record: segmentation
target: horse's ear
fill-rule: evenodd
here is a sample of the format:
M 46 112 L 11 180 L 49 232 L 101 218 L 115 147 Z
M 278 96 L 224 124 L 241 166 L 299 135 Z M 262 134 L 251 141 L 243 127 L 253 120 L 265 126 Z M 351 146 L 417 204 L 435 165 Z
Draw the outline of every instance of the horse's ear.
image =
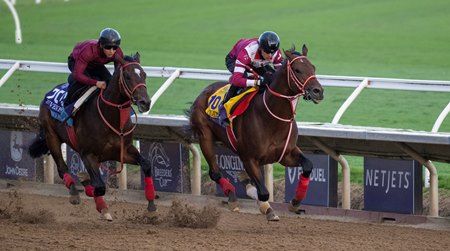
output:
M 308 50 L 308 49 L 304 43 L 302 49 L 302 54 L 303 56 L 307 56 Z
M 135 52 L 137 53 L 133 56 L 133 58 L 136 62 L 140 63 L 140 56 L 139 52 Z
M 284 50 L 283 48 L 283 52 L 286 57 L 289 58 L 292 54 L 290 50 Z

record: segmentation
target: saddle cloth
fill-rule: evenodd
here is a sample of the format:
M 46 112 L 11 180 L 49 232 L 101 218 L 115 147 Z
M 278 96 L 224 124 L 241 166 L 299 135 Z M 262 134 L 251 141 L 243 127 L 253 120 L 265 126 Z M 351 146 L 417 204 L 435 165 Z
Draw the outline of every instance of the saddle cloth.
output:
M 227 92 L 230 87 L 229 83 L 218 90 L 209 97 L 208 101 L 208 105 L 205 111 L 211 118 L 223 120 L 223 119 L 228 118 L 231 126 L 232 120 L 236 117 L 240 115 L 247 109 L 249 105 L 251 100 L 257 92 L 257 90 L 254 86 L 248 89 L 234 97 L 231 98 L 227 103 L 223 104 L 224 98 Z
M 57 86 L 46 94 L 43 102 L 49 109 L 53 118 L 61 122 L 67 121 L 69 125 L 72 123 L 71 119 L 68 119 L 73 109 L 73 103 L 64 108 L 64 101 L 68 94 L 68 89 L 69 85 L 68 83 L 64 83 Z

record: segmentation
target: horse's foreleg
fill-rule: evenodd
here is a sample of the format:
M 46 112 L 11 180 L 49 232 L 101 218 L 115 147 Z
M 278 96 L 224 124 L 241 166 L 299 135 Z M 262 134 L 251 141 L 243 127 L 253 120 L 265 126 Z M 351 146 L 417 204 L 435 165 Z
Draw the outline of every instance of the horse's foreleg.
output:
M 268 221 L 278 221 L 279 217 L 276 215 L 269 202 L 269 192 L 266 187 L 264 183 L 264 178 L 260 169 L 258 161 L 254 160 L 245 160 L 243 162 L 245 169 L 251 180 L 256 187 L 257 195 L 257 200 L 259 207 L 260 212 L 265 215 Z M 255 190 L 252 184 L 248 183 L 246 186 L 247 193 L 250 197 L 255 198 L 254 191 Z
M 53 130 L 47 130 L 46 137 L 46 142 L 50 152 L 57 166 L 58 175 L 64 182 L 66 186 L 69 190 L 70 195 L 71 195 L 69 199 L 70 203 L 75 205 L 80 203 L 80 199 L 78 191 L 76 188 L 75 182 L 72 177 L 69 173 L 69 170 L 63 158 L 61 148 L 61 142 L 58 137 Z
M 215 157 L 213 138 L 211 134 L 203 132 L 203 134 L 199 135 L 200 141 L 199 139 L 201 149 L 204 156 L 208 164 L 209 168 L 209 175 L 211 179 L 216 182 L 220 186 L 223 191 L 224 195 L 228 197 L 228 206 L 230 210 L 235 212 L 239 211 L 239 209 L 236 192 L 235 191 L 235 187 L 226 179 L 221 176 L 220 170 Z
M 299 148 L 296 148 L 288 158 L 282 162 L 283 165 L 288 166 L 302 166 L 302 173 L 300 177 L 299 181 L 297 185 L 295 196 L 291 201 L 288 207 L 290 212 L 300 213 L 300 205 L 303 200 L 306 196 L 309 185 L 310 175 L 313 169 L 313 165 L 311 161 L 305 157 Z
M 152 175 L 152 170 L 150 161 L 144 158 L 134 146 L 131 146 L 128 150 L 124 160 L 127 163 L 136 164 L 140 165 L 145 176 L 144 181 L 145 196 L 148 202 L 147 209 L 147 217 L 153 218 L 158 216 L 156 214 L 157 208 L 155 202 L 156 195 Z
M 104 197 L 106 191 L 106 187 L 104 181 L 102 180 L 99 168 L 100 164 L 96 157 L 93 155 L 89 155 L 87 156 L 82 156 L 82 159 L 89 174 L 89 180 L 87 177 L 81 178 L 80 176 L 80 180 L 84 187 L 86 195 L 90 197 L 93 197 L 95 202 L 97 211 L 102 214 L 102 216 L 107 220 L 111 222 L 112 218 L 110 214 L 106 203 Z

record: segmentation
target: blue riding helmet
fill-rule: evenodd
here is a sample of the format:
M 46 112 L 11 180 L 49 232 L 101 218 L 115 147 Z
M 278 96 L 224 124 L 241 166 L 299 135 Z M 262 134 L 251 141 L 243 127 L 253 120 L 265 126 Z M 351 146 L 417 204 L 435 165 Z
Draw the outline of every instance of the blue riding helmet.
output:
M 110 28 L 105 28 L 100 32 L 99 41 L 103 46 L 115 46 L 120 47 L 121 37 L 119 33 L 119 32 L 114 29 Z
M 264 52 L 269 53 L 275 53 L 278 49 L 280 45 L 280 39 L 278 35 L 274 32 L 270 31 L 264 31 L 259 37 L 258 42 L 260 47 Z

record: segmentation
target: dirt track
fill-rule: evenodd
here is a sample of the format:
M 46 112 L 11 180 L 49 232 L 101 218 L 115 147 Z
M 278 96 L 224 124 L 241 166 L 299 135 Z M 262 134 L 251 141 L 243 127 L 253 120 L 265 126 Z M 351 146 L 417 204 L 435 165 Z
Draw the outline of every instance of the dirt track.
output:
M 166 216 L 171 213 L 170 203 L 159 203 L 160 222 L 152 224 L 143 224 L 142 217 L 145 207 L 144 201 L 121 202 L 119 198 L 109 194 L 109 206 L 115 220 L 111 223 L 100 219 L 92 200 L 84 197 L 82 203 L 76 206 L 69 204 L 67 196 L 61 197 L 31 194 L 17 186 L 0 189 L 0 250 L 151 250 L 300 250 L 450 250 L 450 227 L 447 223 L 439 228 L 424 225 L 404 226 L 388 223 L 381 224 L 330 218 L 321 218 L 308 216 L 282 215 L 280 222 L 267 222 L 264 216 L 255 213 L 254 208 L 242 209 L 250 213 L 232 213 L 221 207 L 217 200 L 209 200 L 209 205 L 220 214 L 217 225 L 210 228 L 180 228 Z M 190 202 L 187 206 L 192 207 Z M 184 206 L 185 201 L 181 201 Z

